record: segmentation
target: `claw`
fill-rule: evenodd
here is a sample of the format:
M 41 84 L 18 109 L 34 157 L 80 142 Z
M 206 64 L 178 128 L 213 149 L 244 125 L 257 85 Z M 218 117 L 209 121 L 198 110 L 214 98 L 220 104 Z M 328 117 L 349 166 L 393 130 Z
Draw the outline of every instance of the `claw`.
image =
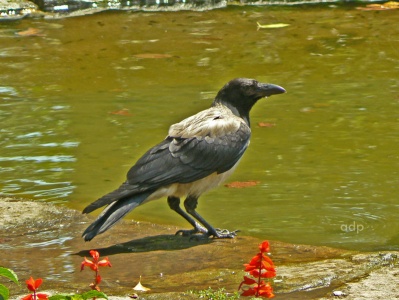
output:
M 236 237 L 239 230 L 230 231 L 226 229 L 222 229 L 216 228 L 214 233 L 210 234 L 210 236 L 213 236 L 215 238 L 234 238 Z
M 218 239 L 233 238 L 235 238 L 236 237 L 239 230 L 230 231 L 226 229 L 214 229 L 213 231 L 203 232 L 197 232 L 202 234 L 194 234 L 189 238 L 192 239 L 194 238 L 198 240 L 199 239 L 210 238 L 210 237 Z
M 198 225 L 194 228 L 190 230 L 179 230 L 174 234 L 177 235 L 187 236 L 191 238 L 189 239 L 197 239 L 197 240 L 206 238 L 206 239 L 211 237 L 216 238 L 222 239 L 227 238 L 235 238 L 240 230 L 228 231 L 230 230 L 225 229 L 221 229 L 217 228 L 209 231 L 205 228 L 197 224 Z

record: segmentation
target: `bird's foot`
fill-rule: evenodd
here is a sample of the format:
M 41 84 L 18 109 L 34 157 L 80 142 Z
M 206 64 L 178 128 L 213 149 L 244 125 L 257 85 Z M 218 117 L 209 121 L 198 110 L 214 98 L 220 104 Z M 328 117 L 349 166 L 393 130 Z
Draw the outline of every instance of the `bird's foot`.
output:
M 229 238 L 234 238 L 236 237 L 239 230 L 230 231 L 226 229 L 212 228 L 209 230 L 197 223 L 195 227 L 196 228 L 194 228 L 190 230 L 179 230 L 174 234 L 177 235 L 187 236 L 191 239 L 207 239 L 211 237 L 220 239 Z
M 216 238 L 222 238 L 220 239 L 227 238 L 234 238 L 236 237 L 239 230 L 230 231 L 226 229 L 222 229 L 216 228 L 213 232 L 209 232 L 208 235 L 208 236 Z
M 197 240 L 209 240 L 209 238 L 222 239 L 235 238 L 239 230 L 231 231 L 224 229 L 213 229 L 212 227 L 212 229 L 206 232 L 196 232 L 199 234 L 194 234 L 190 236 L 190 240 L 194 239 Z
M 197 234 L 201 234 L 205 235 L 208 234 L 208 230 L 199 224 L 197 223 L 195 227 L 193 229 L 189 230 L 178 230 L 175 234 L 175 235 L 190 236 L 190 237 Z

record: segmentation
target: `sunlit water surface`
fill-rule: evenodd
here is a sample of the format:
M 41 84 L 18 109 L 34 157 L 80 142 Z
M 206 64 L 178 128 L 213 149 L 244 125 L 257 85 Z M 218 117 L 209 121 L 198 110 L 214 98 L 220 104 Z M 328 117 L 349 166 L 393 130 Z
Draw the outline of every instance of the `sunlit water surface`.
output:
M 87 204 L 115 188 L 123 181 L 130 166 L 150 147 L 164 138 L 170 125 L 209 106 L 218 89 L 229 80 L 236 77 L 250 77 L 284 86 L 289 93 L 258 102 L 251 115 L 253 134 L 250 147 L 230 181 L 259 181 L 258 186 L 239 189 L 221 187 L 201 197 L 198 211 L 216 227 L 242 230 L 241 234 L 296 243 L 334 246 L 361 250 L 380 249 L 399 249 L 398 193 L 399 169 L 399 27 L 397 23 L 399 11 L 360 11 L 351 6 L 294 6 L 290 7 L 236 7 L 212 11 L 160 13 L 116 12 L 59 20 L 23 20 L 18 23 L 0 24 L 0 189 L 1 193 L 60 203 L 80 210 Z M 136 209 L 129 218 L 188 227 L 184 220 L 170 210 L 163 198 Z M 256 30 L 259 24 L 290 24 L 282 28 Z

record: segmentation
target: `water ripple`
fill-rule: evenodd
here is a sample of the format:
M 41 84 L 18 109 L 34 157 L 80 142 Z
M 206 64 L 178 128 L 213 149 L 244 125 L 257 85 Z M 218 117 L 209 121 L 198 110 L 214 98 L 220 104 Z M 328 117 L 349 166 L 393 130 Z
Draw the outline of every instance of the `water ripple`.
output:
M 67 241 L 72 239 L 72 237 L 61 237 L 59 238 L 58 238 L 42 242 L 28 243 L 27 245 L 30 247 L 41 247 L 39 248 L 46 247 L 52 245 L 61 245 L 65 243 Z
M 46 143 L 34 145 L 37 147 L 53 147 L 72 148 L 77 147 L 79 146 L 79 142 L 67 142 L 59 143 L 54 142 L 50 143 Z M 5 148 L 17 148 L 32 147 L 32 144 L 30 143 L 26 143 L 22 144 L 14 144 L 5 146 Z
M 47 156 L 43 155 L 45 156 L 22 156 L 4 157 L 0 157 L 0 161 L 26 161 L 45 162 L 75 162 L 76 158 L 74 156 L 68 155 L 61 155 Z

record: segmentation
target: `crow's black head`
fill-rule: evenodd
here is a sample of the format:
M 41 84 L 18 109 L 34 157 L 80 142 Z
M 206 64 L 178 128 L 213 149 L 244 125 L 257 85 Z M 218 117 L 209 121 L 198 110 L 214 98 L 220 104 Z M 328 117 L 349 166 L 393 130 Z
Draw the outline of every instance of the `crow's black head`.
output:
M 219 91 L 213 103 L 213 105 L 220 103 L 230 108 L 233 112 L 235 114 L 245 119 L 249 122 L 249 113 L 253 105 L 261 98 L 271 96 L 271 95 L 285 93 L 285 89 L 277 85 L 266 83 L 261 83 L 253 79 L 242 78 L 238 78 L 230 81 Z

